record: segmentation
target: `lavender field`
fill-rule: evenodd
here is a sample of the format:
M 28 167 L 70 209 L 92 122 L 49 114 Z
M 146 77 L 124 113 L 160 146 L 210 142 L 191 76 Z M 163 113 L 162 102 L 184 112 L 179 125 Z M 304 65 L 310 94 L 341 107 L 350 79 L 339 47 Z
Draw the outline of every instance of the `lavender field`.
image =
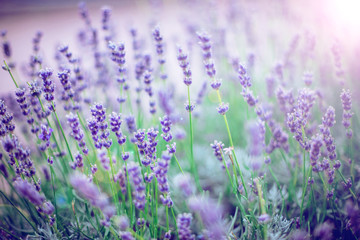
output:
M 181 240 L 292 239 L 360 239 L 360 133 L 359 107 L 360 51 L 360 4 L 353 0 L 289 1 L 279 0 L 235 1 L 165 0 L 57 2 L 37 0 L 31 3 L 17 0 L 3 2 L 0 14 L 1 47 L 0 102 L 0 239 L 177 239 Z

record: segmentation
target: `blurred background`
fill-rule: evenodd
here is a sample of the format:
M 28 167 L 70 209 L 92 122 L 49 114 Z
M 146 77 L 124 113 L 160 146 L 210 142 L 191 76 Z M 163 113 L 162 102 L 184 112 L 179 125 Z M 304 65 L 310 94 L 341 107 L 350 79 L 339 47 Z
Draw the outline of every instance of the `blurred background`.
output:
M 130 41 L 129 29 L 135 26 L 144 37 L 150 39 L 152 27 L 156 25 L 160 26 L 168 44 L 168 53 L 175 58 L 169 61 L 176 65 L 176 44 L 188 44 L 189 36 L 179 37 L 179 33 L 184 31 L 190 34 L 200 30 L 206 30 L 214 33 L 213 29 L 218 29 L 218 36 L 214 36 L 214 41 L 224 41 L 226 51 L 246 62 L 249 55 L 254 54 L 258 62 L 262 63 L 254 73 L 261 81 L 265 78 L 266 72 L 270 72 L 276 63 L 283 60 L 283 56 L 289 51 L 292 43 L 301 45 L 312 44 L 317 51 L 321 52 L 315 62 L 325 65 L 334 65 L 331 50 L 335 45 L 339 49 L 345 74 L 346 81 L 353 81 L 353 87 L 358 88 L 357 78 L 360 74 L 360 68 L 358 62 L 360 55 L 360 1 L 354 0 L 320 0 L 316 1 L 306 0 L 301 1 L 269 0 L 211 0 L 207 1 L 173 0 L 145 0 L 97 1 L 86 1 L 92 23 L 94 27 L 101 29 L 101 7 L 105 5 L 112 7 L 112 18 L 116 32 L 116 41 Z M 21 79 L 27 78 L 21 69 L 28 64 L 32 49 L 32 39 L 39 29 L 44 33 L 41 42 L 41 52 L 47 64 L 51 67 L 58 44 L 65 43 L 74 48 L 78 47 L 78 32 L 85 26 L 78 12 L 79 1 L 67 0 L 58 1 L 52 0 L 0 0 L 0 29 L 7 29 L 7 39 L 10 43 L 12 54 L 12 61 L 17 65 L 17 73 Z M 1 85 L 0 89 L 2 93 L 14 88 L 6 71 L 0 71 L 0 77 Z M 321 77 L 319 72 L 319 81 L 324 81 L 332 74 Z M 229 27 L 238 31 L 230 33 L 226 32 Z M 312 71 L 310 61 L 305 68 Z M 302 47 L 302 51 L 306 51 L 306 47 Z M 102 48 L 107 47 L 103 43 Z M 180 70 L 176 69 L 175 74 Z

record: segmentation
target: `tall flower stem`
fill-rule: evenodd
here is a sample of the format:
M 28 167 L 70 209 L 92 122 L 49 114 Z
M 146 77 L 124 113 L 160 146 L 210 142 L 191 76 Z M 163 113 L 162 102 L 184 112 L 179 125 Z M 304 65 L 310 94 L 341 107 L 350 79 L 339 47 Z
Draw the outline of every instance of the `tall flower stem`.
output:
M 260 184 L 258 179 L 253 180 L 255 181 L 258 193 L 259 201 L 259 207 L 262 215 L 266 214 L 265 201 L 263 197 L 262 189 L 261 184 Z M 262 229 L 263 231 L 263 239 L 267 239 L 267 224 L 265 223 Z
M 16 81 L 15 80 L 15 79 L 10 69 L 5 60 L 4 59 L 4 63 L 8 72 L 10 75 L 17 89 L 18 87 L 19 89 L 19 87 Z
M 71 152 L 71 150 L 68 142 L 64 131 L 62 127 L 61 123 L 55 110 L 55 106 L 53 101 L 52 103 L 52 107 L 54 110 L 53 112 L 59 126 L 63 137 L 65 141 L 68 152 L 72 160 L 73 161 L 74 161 L 73 156 Z
M 194 161 L 193 142 L 193 129 L 191 108 L 190 99 L 190 88 L 191 87 L 187 86 L 188 99 L 189 117 L 189 123 L 190 141 L 190 162 L 191 170 L 194 176 L 197 187 L 199 190 L 202 189 L 199 181 L 199 178 L 195 161 Z
M 241 180 L 243 186 L 245 191 L 245 195 L 247 199 L 248 196 L 247 189 L 245 183 L 242 172 L 241 172 L 239 164 L 235 153 L 234 146 L 232 138 L 231 133 L 227 119 L 226 114 L 224 114 L 223 117 L 224 117 L 224 121 L 226 126 L 229 140 L 230 144 L 230 145 L 232 148 L 232 153 L 234 157 Z M 221 104 L 223 103 L 221 98 L 220 91 L 218 90 L 216 90 L 218 98 L 219 103 Z
M 109 148 L 108 147 L 107 151 L 110 163 L 111 175 L 111 179 L 110 177 L 110 173 L 107 175 L 109 175 L 108 177 L 110 180 L 111 189 L 115 205 L 116 205 L 117 211 L 120 216 L 120 209 L 118 193 L 117 194 L 116 187 L 114 185 L 114 169 L 113 165 L 112 156 Z

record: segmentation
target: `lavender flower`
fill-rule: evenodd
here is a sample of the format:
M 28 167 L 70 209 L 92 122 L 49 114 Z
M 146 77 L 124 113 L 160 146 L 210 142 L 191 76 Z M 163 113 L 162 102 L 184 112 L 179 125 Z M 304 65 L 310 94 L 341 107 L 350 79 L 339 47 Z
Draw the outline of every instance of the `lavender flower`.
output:
M 102 104 L 96 103 L 95 103 L 91 109 L 91 113 L 93 117 L 93 120 L 88 121 L 88 126 L 93 135 L 93 138 L 95 142 L 95 147 L 98 143 L 98 148 L 102 149 L 101 148 L 103 145 L 105 148 L 109 148 L 112 144 L 112 140 L 108 138 L 110 133 L 108 129 L 108 125 L 105 120 L 106 120 L 106 113 L 105 109 Z M 95 130 L 96 129 L 96 125 L 97 125 L 100 132 L 99 138 L 97 138 L 96 134 L 95 134 L 95 138 L 93 133 L 97 133 Z M 95 118 L 95 123 L 94 121 Z
M 74 115 L 73 113 L 69 113 L 71 114 L 66 115 L 67 121 L 71 129 L 71 136 L 78 142 L 78 146 L 82 149 L 82 152 L 86 155 L 88 154 L 89 150 L 86 146 L 86 144 L 84 140 L 84 135 L 83 131 L 80 127 L 80 123 L 77 115 Z
M 274 92 L 275 82 L 275 78 L 272 76 L 270 76 L 265 79 L 267 88 L 267 94 L 269 98 L 273 96 Z
M 109 24 L 110 20 L 110 18 L 112 10 L 110 7 L 106 6 L 102 7 L 102 29 L 105 30 L 109 30 L 110 28 Z M 107 37 L 104 39 L 107 41 L 111 40 Z
M 172 139 L 172 135 L 170 130 L 171 130 L 172 121 L 170 120 L 169 116 L 166 115 L 162 118 L 160 118 L 160 122 L 162 127 L 162 131 L 163 133 L 161 135 L 166 142 L 170 142 Z
M 196 104 L 200 105 L 202 102 L 205 95 L 207 86 L 207 82 L 205 81 L 204 81 L 200 90 L 198 93 L 198 98 L 197 96 Z
M 39 77 L 42 79 L 43 83 L 43 90 L 45 94 L 44 96 L 47 101 L 51 104 L 53 103 L 54 99 L 54 95 L 55 87 L 52 79 L 51 78 L 53 71 L 52 69 L 47 68 L 39 71 Z M 51 111 L 55 111 L 56 110 L 51 107 Z
M 203 223 L 206 230 L 205 234 L 206 233 L 209 239 L 225 239 L 226 233 L 225 226 L 222 220 L 222 208 L 213 200 L 207 197 L 201 197 L 195 196 L 197 197 L 191 197 L 188 201 L 188 205 L 191 210 L 198 213 Z
M 294 104 L 295 104 L 295 100 L 293 96 L 292 90 L 289 90 L 287 91 L 280 87 L 278 88 L 277 88 L 275 92 L 279 108 L 284 114 L 287 114 L 293 112 L 295 107 Z
M 122 78 L 121 79 L 120 78 L 118 82 L 124 84 L 126 80 L 127 79 L 123 78 L 126 71 L 125 62 L 126 64 L 125 55 L 125 48 L 124 43 L 119 43 L 117 44 L 110 41 L 108 45 L 108 47 L 111 51 L 111 60 L 117 64 L 119 68 L 118 67 L 118 72 L 120 73 Z
M 239 64 L 238 73 L 238 77 L 241 85 L 243 89 L 245 89 L 251 87 L 252 83 L 251 85 L 250 77 L 247 74 L 246 68 L 243 65 Z
M 174 179 L 174 183 L 177 188 L 181 189 L 181 190 L 185 197 L 188 197 L 192 195 L 195 191 L 195 186 L 190 174 L 186 173 L 184 174 L 177 174 Z
M 310 155 L 310 162 L 312 166 L 315 166 L 320 155 L 320 149 L 322 146 L 323 145 L 321 136 L 320 135 L 316 135 L 312 138 L 311 142 Z
M 15 188 L 22 196 L 26 198 L 32 203 L 37 206 L 41 206 L 45 200 L 45 197 L 37 191 L 35 187 L 27 181 L 20 178 L 19 178 L 15 180 L 13 184 Z
M 99 208 L 103 213 L 105 218 L 103 224 L 107 224 L 115 213 L 115 208 L 109 201 L 107 196 L 99 191 L 95 184 L 89 181 L 89 180 L 85 175 L 78 173 L 74 173 L 70 178 L 70 182 L 74 188 L 79 194 L 85 198 L 94 206 Z
M 313 78 L 313 73 L 311 72 L 305 72 L 303 75 L 303 80 L 306 85 L 306 86 L 310 86 L 312 84 Z
M 154 40 L 155 40 L 156 52 L 158 56 L 158 61 L 160 65 L 164 65 L 165 61 L 164 54 L 164 47 L 163 38 L 161 34 L 160 33 L 159 27 L 155 27 L 152 33 Z M 163 80 L 165 80 L 164 78 Z
M 4 101 L 2 100 L 0 100 L 0 117 L 1 123 L 2 123 L 4 127 L 2 131 L 1 130 L 2 134 L 0 135 L 4 135 L 8 133 L 13 133 L 13 132 L 15 129 L 15 124 L 12 122 L 13 118 L 13 114 L 8 112 L 7 113 L 7 108 Z
M 213 148 L 215 157 L 220 161 L 223 161 L 222 152 L 221 154 L 222 150 L 223 152 L 224 144 L 220 141 L 215 140 L 213 144 L 211 144 L 209 145 Z
M 319 126 L 321 134 L 322 134 L 323 140 L 325 144 L 327 152 L 327 156 L 328 156 L 330 160 L 335 160 L 337 156 L 336 151 L 335 143 L 334 139 L 331 134 L 330 129 L 335 123 L 335 110 L 333 107 L 329 106 L 327 110 L 322 119 L 322 125 Z
M 126 189 L 127 191 L 126 184 L 127 186 L 126 172 L 126 168 L 124 167 L 125 168 L 120 168 L 118 172 L 114 177 L 114 181 L 117 182 L 119 182 L 119 184 L 122 194 L 126 194 Z
M 195 236 L 191 233 L 191 227 L 190 229 L 192 219 L 192 215 L 189 213 L 182 213 L 184 214 L 179 214 L 177 217 L 176 223 L 177 225 L 179 237 L 180 240 L 195 240 Z
M 135 118 L 131 115 L 130 115 L 125 118 L 125 119 L 129 133 L 132 134 L 137 131 L 136 125 L 135 122 Z M 136 140 L 135 138 L 132 138 L 131 141 L 132 142 L 134 143 Z
M 61 94 L 61 99 L 65 102 L 64 109 L 64 110 L 69 111 L 71 108 L 71 104 L 70 100 L 74 100 L 73 101 L 75 100 L 73 99 L 75 95 L 74 91 L 72 88 L 70 80 L 70 69 L 65 68 L 65 69 L 57 74 L 58 77 L 60 82 L 63 87 L 63 90 Z M 74 104 L 78 104 L 77 102 Z M 74 108 L 76 109 L 74 105 Z
M 134 199 L 133 201 L 136 208 L 140 210 L 144 210 L 145 205 L 146 201 L 145 190 L 145 186 L 142 179 L 140 168 L 137 164 L 136 164 L 132 162 L 128 165 L 128 171 L 130 178 L 132 181 L 134 187 L 133 190 Z
M 121 145 L 125 144 L 126 140 L 126 136 L 122 133 L 121 128 L 122 121 L 121 119 L 121 115 L 119 115 L 114 112 L 110 115 L 109 114 L 110 128 L 112 132 L 114 132 L 117 138 L 119 145 Z
M 41 151 L 46 151 L 46 149 L 50 147 L 50 141 L 51 135 L 53 131 L 53 129 L 49 127 L 44 124 L 42 124 L 40 128 L 40 131 L 38 136 L 42 143 L 39 147 Z
M 283 130 L 275 121 L 271 120 L 269 123 L 269 126 L 273 136 L 270 141 L 270 142 L 266 148 L 266 152 L 269 154 L 273 152 L 276 148 L 281 148 L 285 150 L 286 152 L 289 150 L 288 137 L 287 133 L 283 131 Z
M 214 90 L 218 90 L 221 86 L 222 84 L 222 80 L 220 79 L 215 79 L 211 82 L 210 86 L 211 84 L 211 86 Z
M 229 104 L 227 103 L 221 103 L 217 109 L 218 113 L 221 115 L 225 115 L 226 113 L 229 109 Z
M 172 155 L 171 155 L 167 152 L 163 152 L 161 157 L 157 162 L 154 169 L 155 175 L 157 179 L 158 183 L 158 187 L 160 192 L 165 194 L 169 192 L 169 185 L 168 181 L 167 174 L 169 167 Z
M 250 141 L 248 145 L 250 154 L 252 156 L 259 156 L 261 153 L 265 144 L 265 124 L 263 121 L 259 120 L 258 122 L 253 122 L 249 124 L 248 123 L 248 127 L 247 131 L 250 137 Z
M 107 155 L 106 151 L 101 151 L 98 155 L 99 160 L 101 163 L 103 168 L 107 171 L 111 170 L 110 169 L 110 160 L 108 156 Z
M 202 49 L 203 53 L 203 56 L 204 60 L 208 60 L 211 59 L 212 56 L 211 51 L 212 43 L 211 43 L 209 34 L 208 34 L 205 32 L 198 32 L 197 35 L 199 40 L 199 44 Z
M 184 53 L 182 49 L 180 48 L 178 48 L 178 53 L 177 58 L 180 66 L 183 72 L 184 77 L 183 82 L 184 80 L 185 85 L 190 86 L 192 83 L 192 73 L 189 67 L 189 65 L 188 54 Z
M 258 99 L 253 96 L 253 92 L 248 88 L 243 88 L 242 93 L 241 91 L 241 95 L 242 95 L 249 106 L 252 107 L 256 105 L 258 101 Z
M 346 134 L 349 139 L 352 138 L 352 130 L 350 129 L 351 123 L 351 118 L 353 114 L 351 111 L 352 102 L 351 101 L 351 95 L 350 90 L 347 90 L 343 89 L 340 96 L 342 102 L 343 108 L 343 118 L 342 123 L 346 130 Z
M 193 112 L 195 108 L 195 104 L 191 102 L 186 102 L 188 103 L 184 104 L 185 106 L 185 110 L 188 112 Z
M 126 240 L 135 240 L 135 239 L 130 232 L 125 232 L 123 231 L 119 233 L 121 237 L 121 239 Z
M 324 222 L 316 227 L 314 231 L 314 236 L 322 240 L 331 239 L 332 239 L 333 233 L 332 235 L 333 228 L 334 230 L 334 225 L 332 223 Z

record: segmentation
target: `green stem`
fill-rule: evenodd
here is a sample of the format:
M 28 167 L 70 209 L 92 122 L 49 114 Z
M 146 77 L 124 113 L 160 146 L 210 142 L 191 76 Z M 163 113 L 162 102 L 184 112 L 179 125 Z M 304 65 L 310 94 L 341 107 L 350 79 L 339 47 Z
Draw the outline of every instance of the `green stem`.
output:
M 111 173 L 111 177 L 110 182 L 112 192 L 114 200 L 114 202 L 117 208 L 118 215 L 120 215 L 120 210 L 119 199 L 117 191 L 115 186 L 114 185 L 114 175 L 115 177 L 114 171 L 112 158 L 111 153 L 109 148 L 107 148 L 108 156 L 109 157 Z M 110 174 L 110 173 L 108 174 L 109 176 Z M 109 177 L 110 179 L 110 176 Z
M 133 212 L 132 207 L 133 204 L 132 201 L 131 188 L 130 183 L 129 176 L 127 168 L 127 162 L 125 162 L 126 173 L 128 185 L 127 188 L 127 190 L 129 201 L 130 206 L 129 207 L 130 211 L 129 209 L 129 214 L 128 214 L 130 217 L 130 223 L 132 223 L 132 210 Z
M 0 190 L 0 192 L 5 198 L 17 211 L 29 224 L 34 230 L 35 232 L 39 233 L 37 229 L 35 227 L 23 213 L 12 203 L 10 199 L 8 199 L 6 195 L 3 193 L 4 192 Z
M 192 117 L 190 99 L 190 88 L 188 85 L 187 87 L 188 101 L 189 123 L 190 141 L 190 162 L 191 170 L 195 179 L 195 183 L 196 183 L 198 190 L 202 190 L 202 188 L 199 181 L 199 178 L 196 165 L 194 158 L 193 145 L 193 130 Z
M 183 170 L 182 169 L 177 158 L 175 154 L 173 154 L 175 160 L 182 174 L 184 174 Z
M 305 181 L 305 184 L 303 188 L 302 194 L 302 198 L 300 210 L 300 221 L 302 222 L 303 211 L 304 209 L 303 210 L 304 200 L 305 194 L 307 189 L 308 181 Z M 308 175 L 307 173 L 306 177 L 307 179 L 310 174 L 312 170 L 312 166 L 310 165 L 308 172 Z M 305 169 L 305 165 L 304 163 L 304 167 Z
M 10 69 L 5 60 L 4 59 L 4 63 L 7 69 L 7 70 L 11 77 L 16 87 L 16 88 L 20 88 L 19 87 Z
M 55 175 L 52 165 L 50 165 L 51 181 L 53 193 L 54 200 L 54 204 L 56 216 L 57 220 L 58 218 L 58 212 L 56 198 L 55 192 L 54 181 L 54 175 Z
M 261 214 L 266 214 L 265 201 L 263 198 L 262 189 L 258 179 L 253 180 L 255 181 L 258 193 L 259 201 L 260 208 Z M 267 240 L 267 223 L 265 223 L 262 229 L 263 231 L 263 239 Z
M 55 110 L 55 106 L 53 102 L 52 103 L 52 107 L 54 111 L 53 112 L 56 118 L 61 131 L 61 132 L 66 144 L 68 152 L 70 156 L 72 161 L 74 162 L 74 160 L 70 149 L 69 144 L 67 140 L 66 136 L 62 127 L 61 123 Z
M 248 196 L 247 189 L 245 183 L 242 172 L 241 171 L 240 166 L 237 159 L 234 148 L 234 146 L 231 133 L 227 119 L 226 114 L 223 115 L 227 131 L 230 144 L 231 148 L 232 146 L 232 151 L 235 161 L 237 167 L 241 180 L 243 186 L 245 191 L 246 199 Z M 221 97 L 220 92 L 221 91 L 217 90 L 216 91 L 219 103 L 222 104 L 222 100 Z
M 168 210 L 168 206 L 165 206 L 166 212 L 166 221 L 167 231 L 169 231 L 169 217 Z

